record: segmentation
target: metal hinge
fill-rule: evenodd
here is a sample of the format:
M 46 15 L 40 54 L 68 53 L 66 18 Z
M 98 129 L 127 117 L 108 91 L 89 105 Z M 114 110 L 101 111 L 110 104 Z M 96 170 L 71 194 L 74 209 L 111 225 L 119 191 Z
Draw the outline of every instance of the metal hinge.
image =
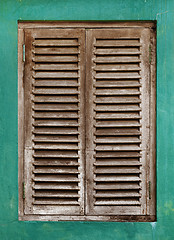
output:
M 149 199 L 151 199 L 151 181 L 149 181 Z
M 25 199 L 25 182 L 23 182 L 23 199 Z
M 152 53 L 152 49 L 150 44 L 149 46 L 149 63 L 151 64 Z
M 25 44 L 23 44 L 23 62 L 25 62 Z

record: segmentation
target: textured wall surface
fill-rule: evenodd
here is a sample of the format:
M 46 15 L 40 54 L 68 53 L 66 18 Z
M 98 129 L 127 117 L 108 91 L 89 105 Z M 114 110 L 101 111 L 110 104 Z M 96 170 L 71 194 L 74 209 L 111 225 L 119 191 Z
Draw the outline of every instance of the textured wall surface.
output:
M 41 240 L 53 239 L 62 240 L 92 240 L 96 239 L 107 240 L 152 240 L 174 240 L 174 186 L 173 182 L 174 170 L 174 60 L 174 44 L 173 40 L 174 36 L 174 0 L 57 0 L 0 0 L 0 6 L 0 216 L 0 239 L 5 240 L 28 240 L 32 239 Z M 18 134 L 17 129 L 17 20 L 157 20 L 157 222 L 153 223 L 116 223 L 93 222 L 18 222 L 18 143 L 17 138 Z

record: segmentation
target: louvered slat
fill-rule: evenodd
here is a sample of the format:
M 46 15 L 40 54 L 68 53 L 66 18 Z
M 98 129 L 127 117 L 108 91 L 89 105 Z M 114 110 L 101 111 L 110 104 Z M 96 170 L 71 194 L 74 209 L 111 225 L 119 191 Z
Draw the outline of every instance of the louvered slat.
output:
M 25 209 L 26 213 L 33 214 L 41 213 L 46 214 L 80 215 L 83 214 L 84 205 L 83 176 L 84 172 L 83 165 L 84 163 L 82 151 L 84 143 L 83 129 L 84 119 L 83 107 L 84 95 L 83 91 L 84 77 L 84 70 L 83 66 L 84 58 L 84 39 L 85 35 L 83 30 L 56 30 L 44 29 L 34 30 L 26 30 L 25 39 L 26 37 L 26 62 L 30 62 L 30 66 L 28 66 L 30 79 L 30 95 L 28 96 L 29 102 L 26 103 L 31 114 L 27 116 L 29 120 L 28 124 L 32 134 L 29 148 L 32 156 L 31 168 L 29 173 L 32 180 L 30 187 L 30 199 L 26 199 Z

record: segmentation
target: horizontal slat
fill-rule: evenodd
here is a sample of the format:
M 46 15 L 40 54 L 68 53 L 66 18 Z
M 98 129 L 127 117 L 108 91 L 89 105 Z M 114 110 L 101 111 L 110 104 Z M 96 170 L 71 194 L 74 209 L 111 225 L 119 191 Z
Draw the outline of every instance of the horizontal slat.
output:
M 98 160 L 93 164 L 96 166 L 140 166 L 142 165 L 139 161 L 135 160 L 126 160 L 128 159 L 118 160 L 114 161 L 113 159 L 107 160 L 109 159 L 105 160 L 106 159 L 99 161 L 101 160 L 96 159 Z
M 123 82 L 123 80 L 119 81 L 120 80 L 115 81 L 109 80 L 106 81 L 102 80 L 97 80 L 96 85 L 95 83 L 94 87 L 107 88 L 112 88 L 117 87 L 121 88 L 134 87 L 139 87 L 142 85 L 139 82 L 139 80 L 133 80 L 135 81 L 127 80 L 129 81 L 124 80 Z
M 49 135 L 47 134 L 66 135 L 72 135 L 79 134 L 79 132 L 73 129 L 68 129 L 60 128 L 62 129 L 52 128 L 40 128 L 33 130 L 33 133 L 38 134 L 42 134 L 42 135 L 44 134 Z
M 129 105 L 131 104 L 127 105 L 115 105 L 111 104 L 113 105 L 97 105 L 95 109 L 95 111 L 104 111 L 106 112 L 111 111 L 116 111 L 114 112 L 119 111 L 140 111 L 141 109 L 141 108 L 135 105 Z
M 77 46 L 79 45 L 77 39 L 64 39 L 58 38 L 60 39 L 56 38 L 58 39 L 35 39 L 33 43 L 34 46 Z
M 97 137 L 96 141 L 95 139 L 94 142 L 98 144 L 99 143 L 109 143 L 107 144 L 112 143 L 116 143 L 114 144 L 119 143 L 139 143 L 142 141 L 137 137 L 108 137 L 107 135 L 107 142 L 105 137 Z
M 142 69 L 136 64 L 97 64 L 94 69 L 96 71 L 110 71 L 108 72 L 113 71 L 127 71 L 125 72 L 132 71 L 139 71 Z
M 38 160 L 37 159 L 39 158 L 36 158 L 36 161 L 35 159 L 33 165 L 38 166 L 79 166 L 79 163 L 76 161 L 72 161 L 68 159 L 59 160 L 55 160 L 51 159 L 45 160 L 41 159 L 40 161 Z
M 77 88 L 35 88 L 35 91 L 34 89 L 33 94 L 43 94 L 41 95 L 47 94 L 45 95 L 50 94 L 60 95 L 64 95 L 71 94 L 69 95 L 75 94 L 79 94 L 79 92 L 75 89 Z
M 97 48 L 95 52 L 94 50 L 94 54 L 99 55 L 125 55 L 123 56 L 132 55 L 139 55 L 142 53 L 135 48 L 109 48 Z
M 108 95 L 106 96 L 111 95 L 139 95 L 141 94 L 140 91 L 139 91 L 132 89 L 117 89 L 113 88 L 111 89 L 106 89 L 102 90 L 104 89 L 101 90 L 97 89 L 95 94 L 98 95 Z
M 136 72 L 128 73 L 122 72 L 124 73 L 120 72 L 104 72 L 102 73 L 96 73 L 96 74 L 95 78 L 98 79 L 140 79 L 141 77 L 142 76 L 137 73 Z
M 35 120 L 34 124 L 32 125 L 35 126 L 65 126 L 63 127 L 67 126 L 74 127 L 72 126 L 77 126 L 79 125 L 76 120 L 69 120 L 69 122 L 66 118 L 66 120 L 53 120 L 50 119 L 46 120 Z
M 48 71 L 55 70 L 68 70 L 66 71 L 71 70 L 71 71 L 74 70 L 78 70 L 79 68 L 77 64 L 78 63 L 73 63 L 75 64 L 36 64 L 33 66 L 33 70 L 45 70 L 43 71 L 50 70 Z
M 32 60 L 35 62 L 78 62 L 78 57 L 73 55 L 71 56 L 65 56 L 59 55 L 61 56 L 34 56 Z
M 130 158 L 135 157 L 141 157 L 141 154 L 137 152 L 120 152 L 114 151 L 116 152 L 111 151 L 113 152 L 97 152 L 96 154 L 96 158 L 115 158 L 126 157 Z
M 33 198 L 34 197 L 40 198 L 38 197 L 43 198 L 41 197 L 48 198 L 55 198 L 53 197 L 60 198 L 78 198 L 79 196 L 79 194 L 61 194 L 59 193 L 55 194 L 57 193 L 53 193 L 49 192 L 51 193 L 37 193 L 33 194 Z
M 125 167 L 123 168 L 119 167 L 121 168 L 106 167 L 100 167 L 102 168 L 97 168 L 95 171 L 96 174 L 107 174 L 112 173 L 110 174 L 116 173 L 125 174 L 129 173 L 127 174 L 134 173 L 140 173 L 140 170 L 135 168 L 127 168 L 129 167 L 125 168 Z
M 127 47 L 131 46 L 140 47 L 141 45 L 139 41 L 140 40 L 128 39 L 123 39 L 119 38 L 121 39 L 114 39 L 110 40 L 106 39 L 101 40 L 97 40 L 94 46 L 99 47 L 116 47 L 120 46 Z
M 76 174 L 80 173 L 76 170 L 78 169 L 66 168 L 62 169 L 58 168 L 49 168 L 44 167 L 42 168 L 33 170 L 33 173 L 37 173 L 44 174 L 42 173 L 47 174 L 57 174 L 55 173 L 62 174 Z
M 94 189 L 99 190 L 120 190 L 124 189 L 124 190 L 128 189 L 126 190 L 132 189 L 130 190 L 137 189 L 141 189 L 140 185 L 136 184 L 138 183 L 132 183 L 126 182 L 124 183 L 98 183 L 95 187 L 94 185 Z
M 121 191 L 123 192 L 117 192 L 111 193 L 105 192 L 107 193 L 99 193 L 95 194 L 95 197 L 102 198 L 115 198 L 120 197 L 118 198 L 125 197 L 129 198 L 132 197 L 140 197 L 141 195 L 142 194 L 131 192 L 125 192 Z
M 104 175 L 101 177 L 95 177 L 95 181 L 98 182 L 131 182 L 135 181 L 137 182 L 142 180 L 138 177 L 134 176 L 126 176 L 128 175 L 124 176 L 104 176 Z
M 97 111 L 95 118 L 96 119 L 139 119 L 142 117 L 138 114 L 140 113 L 124 113 L 126 114 L 122 113 L 98 113 Z
M 34 176 L 33 180 L 36 182 L 79 182 L 80 180 L 78 178 L 70 176 L 58 175 L 54 175 L 54 174 L 50 176 L 51 175 L 40 175 L 39 173 L 39 176 Z
M 63 143 L 78 142 L 79 142 L 79 141 L 77 136 L 73 136 L 69 135 L 68 138 L 66 135 L 58 136 L 50 135 L 52 136 L 45 136 L 37 135 L 39 136 L 34 136 L 34 137 L 33 141 L 36 142 L 48 142 L 57 143 L 55 142 L 59 143 L 59 142 Z
M 53 80 L 47 79 L 49 80 L 35 80 L 34 86 L 47 87 L 45 86 L 50 87 L 77 87 L 80 85 L 77 82 L 77 80 L 71 80 L 73 79 L 69 80 L 59 79 Z
M 141 135 L 141 132 L 135 129 L 120 129 L 122 128 L 117 129 L 113 129 L 109 128 L 110 129 L 106 128 L 108 129 L 100 129 L 98 130 L 93 134 L 97 135 L 106 136 L 104 135 L 109 136 L 109 135 L 112 136 L 122 135 L 126 136 L 137 135 Z
M 116 57 L 96 57 L 96 59 L 94 59 L 94 62 L 99 63 L 138 63 L 142 61 L 137 57 L 133 56 L 128 57 L 122 56 L 118 56 Z
M 45 103 L 43 102 L 50 103 L 48 102 L 55 103 L 74 103 L 79 102 L 78 98 L 75 96 L 35 96 L 34 98 L 34 102 L 40 102 Z
M 77 118 L 79 117 L 78 113 L 72 112 L 35 112 L 34 114 L 34 118 L 67 118 L 65 119 Z
M 49 199 L 42 201 L 44 200 L 40 200 L 40 202 L 38 199 L 32 202 L 34 203 L 32 204 L 37 205 L 73 205 L 71 206 L 75 205 L 79 205 L 79 202 L 78 201 L 74 201 L 72 198 L 72 201 L 68 200 L 69 201 L 65 201 L 65 199 L 61 200 L 59 199 L 53 200 Z
M 78 73 L 76 72 L 65 72 L 67 71 L 63 72 L 45 72 L 47 71 L 42 72 L 38 71 L 37 73 L 36 71 L 34 75 L 33 73 L 33 77 L 36 78 L 78 78 Z
M 46 149 L 50 150 L 49 149 L 59 150 L 63 149 L 61 150 L 78 150 L 79 148 L 76 144 L 72 144 L 68 143 L 63 144 L 59 143 L 60 144 L 56 144 L 50 143 L 52 144 L 46 143 L 48 144 L 44 143 L 39 143 L 41 144 L 35 144 L 34 149 Z
M 45 151 L 46 152 L 42 151 L 42 153 L 35 152 L 33 155 L 33 157 L 38 158 L 77 158 L 79 157 L 77 153 L 70 153 L 70 151 L 65 152 L 67 151 L 65 151 L 61 153 L 56 152 L 58 151 L 53 152 Z
M 128 200 L 120 200 L 116 199 L 118 200 L 103 200 L 97 201 L 96 200 L 95 205 L 141 205 L 139 201 L 133 200 L 132 201 Z
M 139 120 L 122 120 L 118 119 L 120 120 L 113 120 L 115 121 L 111 120 L 97 120 L 97 124 L 96 122 L 95 127 L 108 127 L 106 128 L 111 127 L 139 127 L 142 125 L 139 122 Z
M 106 96 L 104 97 L 97 97 L 95 101 L 93 102 L 97 103 L 101 103 L 105 104 L 112 103 L 114 104 L 115 103 L 140 103 L 141 101 L 137 95 L 137 97 L 129 96 L 125 97 L 123 96 L 119 97 L 121 96 L 117 97 L 110 97 Z
M 38 189 L 45 190 L 43 189 L 58 190 L 79 190 L 80 188 L 76 185 L 69 184 L 65 183 L 43 183 L 37 182 L 39 183 L 35 183 L 33 187 L 33 189 Z
M 39 103 L 41 104 L 39 104 L 35 103 L 33 107 L 33 110 L 46 111 L 55 111 L 53 110 L 60 111 L 66 111 L 64 110 L 69 111 L 67 110 L 72 111 L 77 111 L 79 108 L 77 104 L 53 104 L 55 103 L 51 104 L 52 103 L 48 104 L 47 103 L 43 104 Z
M 97 145 L 97 147 L 95 147 L 95 150 L 98 151 L 139 151 L 142 149 L 136 145 L 138 144 L 126 144 L 122 145 L 118 143 L 116 145 L 112 144 L 113 145 L 109 144 L 111 145 Z M 106 144 L 107 142 L 107 137 L 106 139 Z
M 67 55 L 74 54 L 78 54 L 79 52 L 78 48 L 76 47 L 51 47 L 52 48 L 48 47 L 43 47 L 38 48 L 35 48 L 33 51 L 34 54 L 69 54 Z

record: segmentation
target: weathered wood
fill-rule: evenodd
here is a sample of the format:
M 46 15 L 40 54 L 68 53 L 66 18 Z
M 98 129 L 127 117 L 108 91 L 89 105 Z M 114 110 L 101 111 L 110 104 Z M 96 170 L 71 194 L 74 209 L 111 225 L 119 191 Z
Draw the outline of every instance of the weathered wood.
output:
M 115 200 L 105 200 L 99 201 L 99 200 L 95 202 L 95 205 L 105 205 L 109 206 L 110 205 L 141 205 L 139 201 L 135 201 L 134 199 L 134 201 L 126 200 L 120 200 L 120 202 L 117 198 L 117 200 L 113 201 Z
M 123 104 L 125 105 L 108 105 L 104 104 L 106 105 L 97 105 L 95 109 L 97 111 L 102 111 L 106 112 L 110 111 L 121 112 L 127 111 L 125 112 L 134 111 L 140 111 L 141 109 L 141 108 L 134 104 L 135 105 L 131 104 L 133 105 L 128 104 L 130 105 Z
M 132 96 L 128 96 L 124 97 L 126 96 L 117 97 L 113 96 L 115 97 L 105 96 L 107 97 L 97 97 L 97 100 L 96 98 L 95 103 L 104 103 L 102 104 L 107 103 L 105 104 L 110 103 L 126 103 L 124 104 L 129 103 L 140 103 L 141 101 L 138 96 L 136 97 Z
M 77 39 L 63 39 L 59 38 L 61 39 L 52 39 L 50 42 L 50 39 L 43 39 L 39 40 L 35 39 L 35 41 L 33 43 L 34 46 L 48 46 L 46 47 L 51 46 L 71 46 L 69 47 L 73 46 L 77 46 L 79 45 Z
M 139 177 L 133 176 L 129 175 L 131 176 L 125 175 L 126 176 L 122 175 L 124 176 L 114 176 L 116 177 L 112 176 L 107 176 L 95 177 L 95 181 L 98 182 L 128 182 L 126 181 L 131 182 L 137 182 L 141 181 Z
M 79 141 L 77 137 L 77 135 L 73 136 L 70 136 L 69 134 L 68 139 L 66 135 L 64 136 L 65 135 L 60 135 L 56 136 L 52 135 L 49 136 L 45 135 L 41 136 L 43 135 L 38 135 L 32 140 L 35 142 L 53 142 L 51 143 L 62 142 L 60 143 L 66 142 L 70 143 L 71 142 L 77 142 Z
M 103 71 L 108 72 L 106 71 L 110 72 L 115 71 L 113 72 L 123 71 L 127 72 L 136 71 L 136 72 L 141 70 L 141 69 L 138 64 L 134 63 L 136 64 L 116 64 L 107 63 L 103 64 L 100 64 L 96 66 L 95 66 L 94 70 L 97 71 Z
M 153 187 L 153 202 L 147 198 L 151 197 L 147 191 L 149 177 L 154 182 L 154 175 L 147 166 L 150 162 L 150 168 L 154 168 L 154 155 L 150 149 L 153 161 L 149 161 L 149 142 L 150 135 L 149 128 L 150 122 L 154 126 L 155 114 L 151 109 L 154 102 L 155 96 L 152 84 L 149 79 L 149 61 L 148 56 L 150 37 L 150 30 L 140 25 L 135 29 L 131 24 L 128 32 L 124 29 L 87 30 L 87 38 L 85 39 L 85 31 L 76 29 L 29 29 L 25 32 L 34 40 L 29 39 L 29 48 L 31 52 L 26 55 L 26 69 L 31 75 L 26 78 L 30 89 L 25 89 L 25 93 L 28 97 L 25 111 L 27 126 L 26 133 L 31 129 L 27 139 L 26 158 L 31 160 L 26 163 L 26 167 L 34 180 L 31 189 L 31 181 L 26 184 L 27 190 L 26 194 L 30 193 L 30 200 L 23 200 L 26 202 L 25 213 L 29 213 L 32 219 L 32 213 L 42 215 L 49 214 L 72 215 L 73 220 L 83 219 L 73 215 L 84 214 L 84 202 L 86 205 L 86 215 L 85 220 L 93 219 L 105 219 L 100 215 L 105 214 L 108 221 L 116 220 L 115 213 L 126 215 L 154 214 L 154 183 Z M 45 191 L 46 189 L 76 191 L 64 193 Z M 84 163 L 84 145 L 86 137 L 86 163 Z M 99 23 L 92 23 L 91 26 L 100 27 Z M 151 136 L 151 142 L 154 147 L 155 138 Z M 128 192 L 110 192 L 121 189 Z M 87 61 L 86 70 L 86 84 L 85 80 L 85 61 Z M 36 191 L 31 195 L 34 189 L 40 189 L 44 192 Z M 84 191 L 87 191 L 87 197 L 84 201 Z M 84 167 L 86 168 L 86 176 L 83 175 Z M 153 93 L 152 102 L 149 90 Z M 85 41 L 87 45 L 87 52 L 85 53 Z M 150 126 L 150 131 L 154 132 L 154 128 Z M 86 121 L 84 110 L 86 104 Z M 83 25 L 76 23 L 78 28 Z M 84 178 L 87 183 L 84 188 Z M 31 53 L 34 55 L 33 62 Z M 85 86 L 87 93 L 84 92 Z M 105 27 L 110 25 L 106 23 Z
M 106 72 L 102 72 L 100 73 L 96 73 L 96 74 L 95 78 L 98 79 L 120 79 L 118 80 L 125 79 L 140 79 L 141 77 L 138 73 L 134 72 L 133 71 L 130 75 L 129 71 L 128 73 L 126 72 L 108 72 L 104 73 Z
M 40 199 L 42 200 L 36 199 L 38 200 L 33 201 L 34 206 L 35 205 L 39 204 L 37 205 L 71 205 L 71 206 L 75 205 L 79 205 L 79 203 L 75 200 L 71 199 L 73 200 L 68 200 L 66 201 L 65 199 L 61 200 L 58 199 L 54 200 L 49 199 L 45 200 L 44 198 L 44 200 Z
M 139 161 L 130 159 L 129 158 L 127 159 L 118 160 L 114 161 L 113 159 L 111 160 L 112 159 L 108 160 L 109 159 L 100 160 L 96 159 L 98 160 L 93 164 L 96 166 L 109 166 L 107 167 L 112 166 L 140 166 L 142 165 Z
M 74 161 L 67 159 L 62 159 L 60 158 L 59 160 L 55 160 L 51 158 L 50 157 L 50 161 L 49 158 L 45 160 L 46 159 L 42 159 L 38 160 L 40 158 L 36 158 L 36 159 L 33 164 L 33 165 L 40 166 L 79 166 L 79 163 L 75 160 L 77 159 L 73 159 Z
M 95 132 L 95 135 L 100 136 L 119 136 L 117 135 L 122 136 L 130 136 L 135 135 L 133 136 L 141 135 L 141 132 L 139 130 L 131 128 L 126 129 L 118 128 L 120 129 L 115 128 L 111 129 L 113 128 L 106 128 L 104 129 L 100 129 Z
M 70 175 L 69 176 L 65 175 L 67 176 L 55 174 L 45 176 L 43 173 L 43 175 L 39 174 L 32 179 L 36 182 L 77 182 L 81 181 L 79 179 L 75 177 Z
M 130 80 L 126 81 L 127 80 L 122 81 L 121 79 L 121 81 L 117 80 L 118 81 L 109 80 L 105 81 L 103 80 L 99 81 L 101 80 L 97 80 L 97 84 L 96 82 L 95 87 L 106 88 L 110 88 L 114 87 L 121 88 L 139 87 L 141 86 L 141 85 L 138 80 L 133 80 L 135 81 Z
M 71 144 L 67 143 L 63 144 L 58 143 L 60 144 L 56 143 L 57 144 L 50 143 L 52 144 L 48 143 L 47 144 L 45 143 L 41 143 L 39 144 L 35 144 L 34 149 L 46 149 L 50 150 L 48 149 L 52 150 L 50 149 L 54 150 L 52 149 L 62 150 L 60 149 L 65 150 L 75 150 L 77 149 L 78 151 L 79 147 L 76 145 L 78 144 Z
M 97 89 L 96 91 L 96 95 L 101 95 L 99 96 L 106 95 L 114 95 L 112 96 L 117 95 L 140 95 L 141 93 L 135 89 L 130 88 L 130 89 L 128 88 L 124 89 L 112 88 L 113 89 L 105 88 L 107 89 L 102 90 L 104 89 L 101 90 Z
M 113 168 L 109 167 L 99 167 L 101 168 L 97 168 L 95 171 L 96 174 L 116 174 L 114 173 L 118 174 L 116 173 L 123 174 L 136 173 L 140 173 L 140 170 L 135 168 L 127 168 L 129 167 L 125 168 L 125 167 L 123 168 L 119 167 L 115 168 L 111 167 Z
M 62 87 L 64 88 L 35 88 L 35 91 L 34 89 L 33 94 L 37 95 L 41 94 L 42 95 L 75 95 L 80 93 L 75 89 L 77 88 L 68 88 Z
M 65 55 L 65 54 L 69 55 L 74 54 L 79 54 L 78 48 L 72 47 L 66 48 L 68 47 L 63 48 L 65 47 L 61 47 L 57 46 L 56 48 L 54 47 L 48 48 L 50 47 L 44 48 L 40 48 L 42 47 L 36 48 L 34 49 L 33 53 L 38 55 L 47 54 L 54 54 L 58 55 L 61 54 Z
M 139 197 L 142 195 L 139 193 L 125 192 L 121 191 L 121 192 L 105 193 L 104 193 L 100 194 L 102 193 L 95 194 L 95 197 L 102 198 L 115 198 L 119 197 L 117 198 L 121 197 L 119 198 L 124 197 L 124 198 L 127 197 L 127 198 L 134 197 Z
M 77 70 L 79 69 L 77 65 L 77 63 L 61 64 L 62 63 L 52 64 L 54 63 L 48 64 L 37 64 L 39 63 L 35 64 L 33 67 L 33 70 L 38 70 L 42 71 L 42 70 L 46 71 L 47 69 L 48 71 L 55 70 L 57 71 L 62 70 L 60 71 L 65 70 L 70 71 Z
M 44 78 L 42 79 L 47 78 L 76 78 L 78 77 L 78 73 L 76 72 L 66 72 L 68 71 L 60 72 L 52 72 L 54 71 L 50 72 L 52 71 L 48 72 L 44 72 L 38 71 L 37 73 L 36 71 L 34 75 L 33 73 L 33 77 L 36 78 L 42 78 L 40 79 Z
M 56 128 L 42 128 L 40 127 L 38 128 L 34 130 L 33 129 L 33 133 L 38 134 L 47 135 L 51 134 L 50 135 L 54 134 L 52 135 L 73 135 L 78 134 L 80 133 L 76 130 L 74 129 Z
M 49 95 L 47 96 L 35 96 L 33 101 L 36 103 L 38 102 L 47 103 L 51 102 L 52 103 L 75 103 L 79 102 L 78 98 L 77 97 L 72 95 L 73 96 L 53 96 Z
M 135 137 L 130 136 L 132 137 L 125 136 L 127 137 L 119 137 L 121 136 L 117 137 L 111 137 L 107 136 L 107 143 L 113 143 L 117 144 L 118 143 L 140 143 L 141 141 L 139 138 L 134 136 Z M 94 141 L 97 143 L 106 143 L 106 138 L 104 137 L 96 137 L 98 138 Z
M 131 190 L 129 189 L 134 190 L 142 188 L 136 183 L 131 183 L 125 182 L 127 183 L 121 182 L 123 183 L 110 183 L 108 184 L 104 183 L 100 184 L 102 183 L 96 185 L 95 188 L 97 190 Z
M 114 63 L 138 63 L 141 61 L 137 58 L 139 57 L 134 56 L 128 57 L 122 56 L 119 56 L 115 57 L 96 57 L 96 60 L 95 58 L 94 62 L 99 63 L 107 63 L 105 62 Z
M 32 60 L 37 63 L 37 62 L 41 63 L 39 62 L 47 62 L 45 63 L 52 62 L 50 63 L 55 62 L 53 63 L 58 62 L 62 62 L 60 63 L 65 62 L 65 63 L 68 62 L 78 62 L 78 57 L 76 56 L 71 55 L 69 56 L 49 56 L 51 55 L 47 56 L 41 56 L 37 55 L 39 56 L 34 56 Z
M 80 124 L 77 123 L 77 120 L 63 120 L 61 119 L 59 120 L 55 119 L 57 120 L 47 119 L 49 120 L 45 119 L 47 120 L 35 120 L 34 124 L 32 125 L 37 126 L 52 126 L 57 127 L 55 126 L 60 127 L 60 126 L 64 127 L 76 127 Z
M 78 113 L 74 112 L 55 112 L 57 111 L 53 112 L 44 112 L 38 111 L 37 113 L 37 110 L 34 114 L 34 118 L 50 118 L 48 119 L 52 118 L 56 118 L 57 119 L 62 118 L 69 119 L 74 118 L 78 118 Z
M 41 167 L 34 170 L 33 172 L 37 174 L 37 173 L 44 174 L 42 173 L 49 174 L 57 174 L 55 173 L 62 174 L 78 174 L 79 172 L 80 171 L 76 171 L 78 170 L 71 167 L 72 168 L 68 167 L 70 168 L 67 167 L 63 168 L 58 167 L 54 168 L 51 166 L 49 167 Z
M 120 112 L 116 113 L 107 113 L 109 112 L 103 113 L 98 113 L 97 111 L 96 118 L 97 119 L 139 119 L 141 118 L 139 114 L 140 113 L 124 113 Z
M 97 148 L 96 146 L 95 150 L 100 151 L 107 151 L 105 152 L 110 151 L 139 151 L 142 149 L 136 145 L 138 144 L 130 144 L 124 145 L 117 143 L 116 145 L 114 144 L 110 145 L 112 144 L 107 145 L 109 144 L 103 145 L 97 145 Z M 106 142 L 107 144 L 107 140 L 106 138 Z
M 48 79 L 50 80 L 44 80 L 38 79 L 36 80 L 35 81 L 34 86 L 39 87 L 66 87 L 64 86 L 69 87 L 77 87 L 80 85 L 77 82 L 77 80 L 65 80 L 63 79 L 59 80 L 61 79 L 52 80 Z
M 97 50 L 95 52 L 96 55 L 125 55 L 123 56 L 132 55 L 139 55 L 142 53 L 135 48 L 120 48 L 122 49 L 116 48 L 97 48 Z
M 76 185 L 72 185 L 70 182 L 70 184 L 66 183 L 41 183 L 37 182 L 34 186 L 33 189 L 40 190 L 64 190 L 64 192 L 67 188 L 67 190 L 77 190 L 81 189 Z M 71 191 L 67 191 L 69 192 Z

